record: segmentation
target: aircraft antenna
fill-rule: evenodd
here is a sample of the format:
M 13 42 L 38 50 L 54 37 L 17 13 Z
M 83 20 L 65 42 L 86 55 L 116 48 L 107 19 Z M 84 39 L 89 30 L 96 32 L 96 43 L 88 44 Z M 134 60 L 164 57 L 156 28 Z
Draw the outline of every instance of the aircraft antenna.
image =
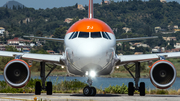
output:
M 88 18 L 93 18 L 94 17 L 93 12 L 93 0 L 89 0 L 89 9 L 88 14 Z

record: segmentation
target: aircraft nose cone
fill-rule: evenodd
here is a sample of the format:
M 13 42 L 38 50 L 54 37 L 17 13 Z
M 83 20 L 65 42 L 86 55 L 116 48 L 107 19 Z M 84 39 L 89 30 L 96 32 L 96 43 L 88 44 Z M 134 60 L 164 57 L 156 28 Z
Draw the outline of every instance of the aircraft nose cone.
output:
M 97 44 L 88 44 L 84 45 L 81 45 L 81 47 L 77 49 L 78 57 L 79 57 L 75 63 L 78 67 L 80 69 L 83 71 L 95 70 L 98 71 L 102 69 L 105 62 L 104 63 L 104 59 L 106 59 L 105 55 L 106 57 L 106 55 L 101 45 Z
M 103 53 L 103 49 L 102 46 L 101 46 L 97 44 L 96 45 L 92 44 L 87 44 L 89 45 L 84 45 L 80 48 L 79 49 L 80 56 L 88 58 L 91 58 L 96 57 L 102 54 Z

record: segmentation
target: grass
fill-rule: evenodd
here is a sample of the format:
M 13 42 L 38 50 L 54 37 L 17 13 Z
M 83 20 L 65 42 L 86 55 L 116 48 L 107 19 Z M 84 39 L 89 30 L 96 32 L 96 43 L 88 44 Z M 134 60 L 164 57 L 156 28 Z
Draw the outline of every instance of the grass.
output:
M 83 88 L 88 85 L 87 84 L 83 82 L 79 81 L 75 79 L 76 80 L 66 81 L 67 80 L 63 81 L 62 80 L 59 84 L 58 82 L 58 78 L 57 77 L 56 81 L 53 86 L 53 93 L 83 93 Z M 38 81 L 42 82 L 41 81 L 40 79 L 30 79 L 29 83 L 24 87 L 22 88 L 12 88 L 4 81 L 0 81 L 0 93 L 33 93 L 35 92 L 34 87 L 35 89 L 35 82 Z M 104 89 L 97 89 L 97 94 L 103 94 L 105 92 L 107 94 L 127 94 L 128 92 L 128 87 L 124 84 L 120 86 L 119 85 L 113 86 L 110 85 L 110 86 Z M 146 94 L 155 94 L 172 95 L 180 95 L 180 89 L 176 90 L 172 89 L 165 90 L 159 89 L 146 89 Z M 137 91 L 133 92 L 136 94 L 139 94 L 139 92 Z M 43 90 L 42 93 L 46 93 L 47 92 Z
M 130 72 L 124 71 L 125 72 L 117 71 L 113 71 L 115 72 L 110 75 L 112 77 L 125 78 L 132 78 L 130 74 L 128 73 Z M 142 72 L 141 74 L 141 78 L 145 78 L 149 77 L 149 73 L 146 73 Z M 135 75 L 135 73 L 131 73 L 134 75 Z
M 67 76 L 67 72 L 65 71 L 54 71 L 49 75 L 54 76 Z M 33 72 L 32 70 L 31 75 L 34 76 L 39 76 L 40 74 L 40 72 Z M 46 71 L 46 74 L 48 74 L 48 71 Z

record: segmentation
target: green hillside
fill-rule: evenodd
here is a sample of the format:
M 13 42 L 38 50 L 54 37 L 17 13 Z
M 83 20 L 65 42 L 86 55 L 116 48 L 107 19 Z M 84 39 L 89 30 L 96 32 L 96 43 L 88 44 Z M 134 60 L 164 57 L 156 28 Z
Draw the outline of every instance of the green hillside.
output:
M 115 34 L 117 38 L 135 37 L 150 36 L 155 35 L 162 36 L 161 33 L 155 33 L 154 28 L 157 26 L 159 26 L 167 31 L 172 31 L 171 26 L 169 29 L 168 25 L 172 26 L 176 25 L 180 26 L 180 4 L 176 2 L 161 3 L 159 0 L 152 0 L 148 1 L 138 0 L 130 0 L 126 1 L 116 2 L 111 1 L 110 5 L 104 4 L 102 5 L 98 4 L 94 4 L 94 17 L 100 19 L 105 22 L 113 29 Z M 28 35 L 33 34 L 36 36 L 49 36 L 55 34 L 55 30 L 60 27 L 66 30 L 75 22 L 88 16 L 88 8 L 86 5 L 85 10 L 77 10 L 77 3 L 73 6 L 65 7 L 49 9 L 42 9 L 36 10 L 32 8 L 17 8 L 9 9 L 5 7 L 0 8 L 0 26 L 5 28 L 11 35 L 16 35 L 9 38 L 15 37 L 19 37 L 23 35 Z M 157 45 L 160 46 L 167 46 L 167 42 L 165 42 L 160 36 L 160 39 L 148 41 L 143 41 L 153 47 Z M 55 37 L 63 38 L 66 33 L 56 33 Z M 163 35 L 164 36 L 176 36 L 178 41 L 180 37 L 178 33 L 173 34 Z M 64 22 L 66 18 L 73 18 L 73 22 L 69 23 Z M 131 31 L 127 33 L 122 29 L 124 27 L 131 28 Z M 58 47 L 54 46 L 53 50 L 57 51 L 59 50 L 63 50 L 63 47 Z M 51 49 L 47 45 L 44 49 Z M 2 41 L 6 39 L 1 38 Z M 149 50 L 148 48 L 143 51 Z M 48 43 L 51 44 L 53 43 Z
M 16 9 L 22 8 L 25 6 L 20 3 L 16 1 L 8 1 L 7 3 L 2 6 L 5 7 L 6 7 L 10 9 L 13 9 L 18 8 Z

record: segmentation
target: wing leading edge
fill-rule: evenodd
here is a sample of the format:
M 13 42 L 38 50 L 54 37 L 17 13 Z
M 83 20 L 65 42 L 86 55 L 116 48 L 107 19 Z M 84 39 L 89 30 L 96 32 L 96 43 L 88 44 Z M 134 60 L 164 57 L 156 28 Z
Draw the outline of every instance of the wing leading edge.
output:
M 153 36 L 151 37 L 145 37 L 133 38 L 128 38 L 120 39 L 116 39 L 116 42 L 121 42 L 132 41 L 139 40 L 152 39 L 158 38 L 158 36 Z
M 57 55 L 43 54 L 38 54 L 28 53 L 14 52 L 0 51 L 0 56 L 9 57 L 13 57 L 20 56 L 21 59 L 31 60 L 36 61 L 40 61 L 41 63 L 41 61 L 53 63 L 60 63 L 66 58 L 62 55 Z
M 120 65 L 133 62 L 142 62 L 154 60 L 161 59 L 162 57 L 167 58 L 176 58 L 180 57 L 180 52 L 173 52 L 171 53 L 162 53 L 152 54 L 148 54 L 134 55 L 117 55 L 116 57 L 118 61 L 116 65 L 118 65 L 116 66 Z
M 27 36 L 23 36 L 23 37 L 28 38 L 40 39 L 52 41 L 63 42 L 64 42 L 64 39 L 55 38 L 51 38 L 41 37 Z

